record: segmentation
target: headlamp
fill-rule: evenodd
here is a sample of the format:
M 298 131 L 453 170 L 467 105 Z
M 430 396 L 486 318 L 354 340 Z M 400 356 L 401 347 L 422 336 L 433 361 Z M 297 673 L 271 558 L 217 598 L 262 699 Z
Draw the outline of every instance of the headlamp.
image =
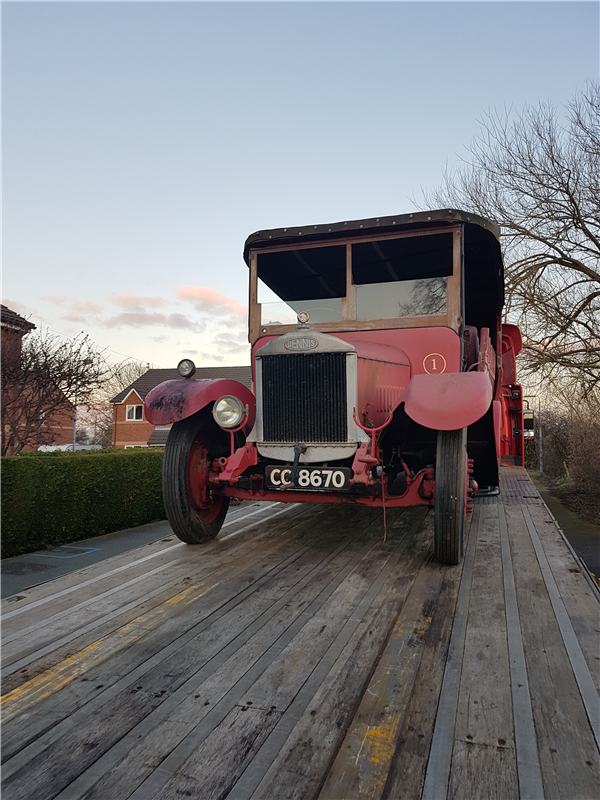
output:
M 246 408 L 242 402 L 235 396 L 228 395 L 222 397 L 215 402 L 212 411 L 213 417 L 220 427 L 228 429 L 237 428 L 242 422 L 246 415 Z
M 183 359 L 178 363 L 177 369 L 180 375 L 185 378 L 192 378 L 196 371 L 196 367 L 194 363 L 191 359 Z

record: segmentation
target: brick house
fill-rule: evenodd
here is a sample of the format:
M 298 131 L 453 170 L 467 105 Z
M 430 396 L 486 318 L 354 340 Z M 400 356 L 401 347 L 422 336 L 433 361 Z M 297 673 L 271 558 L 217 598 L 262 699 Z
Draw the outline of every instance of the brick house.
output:
M 180 378 L 177 369 L 150 369 L 111 400 L 113 407 L 112 438 L 112 447 L 117 448 L 164 446 L 170 426 L 157 428 L 145 419 L 143 403 L 147 395 L 154 387 L 163 382 Z M 236 380 L 251 389 L 251 366 L 235 366 L 233 367 L 213 367 L 197 368 L 194 379 L 229 379 Z
M 1 369 L 4 379 L 8 375 L 19 384 L 15 372 L 20 370 L 22 343 L 23 337 L 36 328 L 34 324 L 4 305 L 1 305 L 0 323 L 1 337 Z M 22 448 L 23 451 L 32 451 L 37 449 L 39 445 L 62 444 L 72 443 L 74 411 L 73 406 L 61 392 L 57 392 L 56 401 L 53 411 L 40 416 L 37 426 L 37 443 L 30 438 L 29 443 Z M 3 441 L 2 452 L 6 451 L 9 455 L 21 449 L 14 437 L 14 430 L 11 432 L 7 413 L 18 412 L 14 400 L 21 395 L 15 394 L 16 389 L 11 392 L 11 381 L 3 380 L 2 413 L 1 433 Z M 10 412 L 6 411 L 7 405 L 11 408 Z M 35 435 L 36 431 L 30 428 Z

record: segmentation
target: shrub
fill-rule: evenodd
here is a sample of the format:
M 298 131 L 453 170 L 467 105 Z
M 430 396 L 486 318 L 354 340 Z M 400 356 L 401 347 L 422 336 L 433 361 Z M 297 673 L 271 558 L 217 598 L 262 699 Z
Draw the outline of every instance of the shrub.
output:
M 543 475 L 555 494 L 570 508 L 593 522 L 600 523 L 600 495 L 598 491 L 600 484 L 600 421 L 591 415 L 560 410 L 556 411 L 542 410 L 541 422 L 543 453 Z M 526 441 L 526 465 L 528 469 L 539 470 L 539 432 L 540 420 L 536 417 L 536 439 Z
M 2 512 L 2 558 L 136 526 L 165 518 L 161 488 L 161 471 L 163 450 L 154 448 L 66 453 L 62 452 L 24 454 L 1 458 Z

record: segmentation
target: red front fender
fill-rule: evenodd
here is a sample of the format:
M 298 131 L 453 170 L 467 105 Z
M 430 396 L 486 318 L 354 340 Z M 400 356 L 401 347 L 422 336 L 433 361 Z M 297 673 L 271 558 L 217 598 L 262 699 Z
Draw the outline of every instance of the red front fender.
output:
M 240 399 L 244 405 L 248 405 L 249 413 L 248 423 L 245 427 L 249 431 L 254 424 L 256 408 L 256 401 L 254 395 L 240 382 L 228 379 L 197 380 L 191 379 L 176 379 L 160 384 L 150 391 L 145 400 L 145 414 L 148 421 L 155 425 L 163 425 L 179 421 L 191 416 L 198 411 L 225 395 L 233 395 Z
M 456 430 L 469 426 L 485 415 L 490 406 L 492 399 L 492 384 L 487 372 L 466 372 L 460 373 L 426 374 L 412 376 L 403 396 L 406 414 L 420 425 L 436 430 Z

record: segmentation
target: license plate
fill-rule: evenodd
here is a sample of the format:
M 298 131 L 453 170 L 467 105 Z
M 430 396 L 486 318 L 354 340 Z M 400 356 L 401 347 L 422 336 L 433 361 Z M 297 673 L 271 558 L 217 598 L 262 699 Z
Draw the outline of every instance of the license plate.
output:
M 299 467 L 295 488 L 291 486 L 292 467 L 266 466 L 265 474 L 267 487 L 277 489 L 286 488 L 300 490 L 325 491 L 343 491 L 350 489 L 351 470 L 347 468 Z

